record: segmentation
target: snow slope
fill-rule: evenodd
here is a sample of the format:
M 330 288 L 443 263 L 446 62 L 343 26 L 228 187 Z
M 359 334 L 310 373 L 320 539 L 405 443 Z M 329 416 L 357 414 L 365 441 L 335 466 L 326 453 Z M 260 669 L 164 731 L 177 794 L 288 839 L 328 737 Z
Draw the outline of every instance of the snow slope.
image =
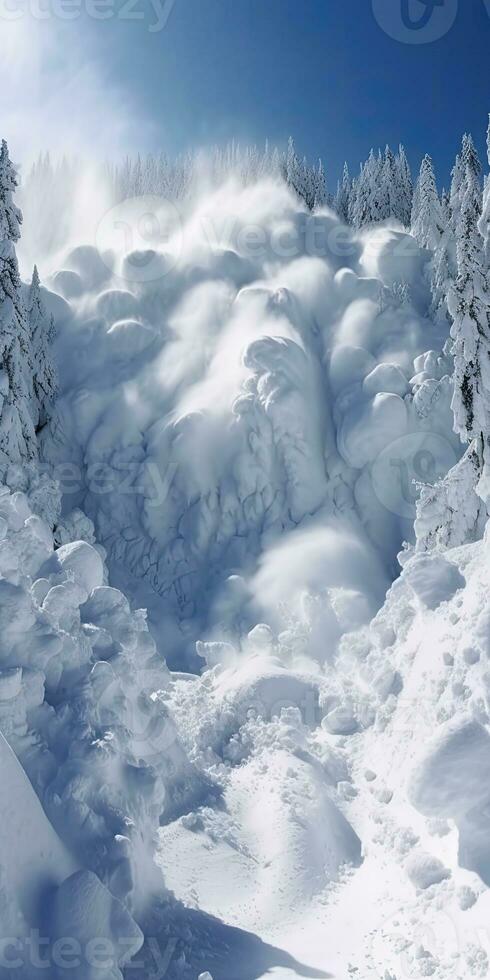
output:
M 489 536 L 484 541 L 437 556 L 411 559 L 370 628 L 344 636 L 337 661 L 324 673 L 300 675 L 284 668 L 286 657 L 280 640 L 266 653 L 249 648 L 232 667 L 216 668 L 200 680 L 175 680 L 170 695 L 173 714 L 185 730 L 190 753 L 202 758 L 223 783 L 225 811 L 202 808 L 161 831 L 161 864 L 169 883 L 184 901 L 248 929 L 295 957 L 303 966 L 276 968 L 275 976 L 396 978 L 487 976 L 489 967 L 488 758 L 489 721 L 488 664 L 490 636 L 489 595 Z M 232 976 L 250 977 L 244 964 Z M 218 968 L 212 976 L 228 976 Z M 269 696 L 273 685 L 277 703 Z M 170 855 L 178 858 L 172 869 Z

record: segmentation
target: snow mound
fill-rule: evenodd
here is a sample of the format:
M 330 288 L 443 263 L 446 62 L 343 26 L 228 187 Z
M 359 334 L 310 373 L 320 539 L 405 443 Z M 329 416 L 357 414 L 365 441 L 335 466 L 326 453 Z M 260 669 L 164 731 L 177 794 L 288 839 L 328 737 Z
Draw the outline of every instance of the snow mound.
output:
M 111 343 L 114 347 L 115 354 L 118 358 L 129 359 L 140 354 L 154 343 L 156 333 L 149 325 L 141 323 L 135 320 L 120 320 L 113 324 L 108 331 L 107 335 Z
M 168 686 L 170 676 L 147 629 L 145 610 L 133 611 L 123 593 L 104 585 L 107 575 L 100 552 L 85 540 L 66 543 L 55 551 L 50 525 L 32 513 L 27 495 L 0 488 L 1 535 L 0 546 L 0 728 L 0 750 L 3 786 L 0 874 L 2 903 L 12 911 L 4 922 L 9 936 L 22 937 L 30 927 L 47 929 L 51 941 L 70 935 L 83 945 L 100 935 L 114 946 L 112 976 L 122 976 L 120 969 L 141 944 L 141 932 L 133 919 L 142 917 L 151 897 L 166 891 L 153 859 L 153 838 L 160 821 L 176 814 L 197 798 L 211 793 L 213 783 L 188 760 L 173 723 L 158 695 Z M 41 902 L 45 917 L 41 923 L 37 902 Z

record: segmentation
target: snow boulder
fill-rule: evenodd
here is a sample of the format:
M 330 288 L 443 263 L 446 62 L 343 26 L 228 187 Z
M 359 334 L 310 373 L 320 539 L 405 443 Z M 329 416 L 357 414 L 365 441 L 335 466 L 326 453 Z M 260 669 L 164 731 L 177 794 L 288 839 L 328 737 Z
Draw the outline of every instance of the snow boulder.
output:
M 83 590 L 86 599 L 93 590 L 103 585 L 104 579 L 104 566 L 99 552 L 92 546 L 83 540 L 64 545 L 56 551 L 43 567 L 42 576 L 54 575 L 64 573 L 66 578 L 70 579 Z
M 366 350 L 360 347 L 345 345 L 338 345 L 333 352 L 330 361 L 330 380 L 333 391 L 336 395 L 345 388 L 364 379 L 376 366 L 376 362 L 373 356 Z
M 110 270 L 104 262 L 98 249 L 90 245 L 81 245 L 71 250 L 66 257 L 65 262 L 65 268 L 77 272 L 80 276 L 86 289 L 91 290 L 98 288 L 109 278 Z
M 464 720 L 448 725 L 441 736 L 437 737 L 414 771 L 409 786 L 409 797 L 414 806 L 426 816 L 454 820 L 459 831 L 459 862 L 461 866 L 476 872 L 486 884 L 490 884 L 490 856 L 488 846 L 490 831 L 490 736 L 484 727 L 476 721 Z
M 113 353 L 117 358 L 128 361 L 140 354 L 154 343 L 156 336 L 156 332 L 150 325 L 134 320 L 129 319 L 118 321 L 111 326 L 107 334 Z
M 361 265 L 368 275 L 378 278 L 388 287 L 402 282 L 406 282 L 418 288 L 423 281 L 423 269 L 430 253 L 420 247 L 412 236 L 405 233 L 384 227 L 377 227 L 366 233 L 365 247 L 361 260 Z
M 450 877 L 450 871 L 444 866 L 440 860 L 433 856 L 422 851 L 417 851 L 409 860 L 406 868 L 409 878 L 416 888 L 423 890 L 440 883 Z
M 136 317 L 139 311 L 139 304 L 134 294 L 128 290 L 109 289 L 103 292 L 98 296 L 96 303 L 96 313 L 110 321 L 118 321 L 125 318 Z
M 82 295 L 84 288 L 82 280 L 79 274 L 75 271 L 62 269 L 55 273 L 51 278 L 50 283 L 55 292 L 59 293 L 64 299 L 68 300 L 77 299 Z
M 363 389 L 365 394 L 371 397 L 379 393 L 390 393 L 398 395 L 402 398 L 408 391 L 409 387 L 407 379 L 401 370 L 396 364 L 388 363 L 381 363 L 374 368 L 364 380 L 363 385 Z
M 361 469 L 374 460 L 387 444 L 393 442 L 406 432 L 408 416 L 405 402 L 397 394 L 379 393 L 373 399 L 354 403 L 341 422 L 338 434 L 338 450 L 345 461 L 355 469 Z
M 422 603 L 429 609 L 435 609 L 443 602 L 450 600 L 458 590 L 464 587 L 465 579 L 456 565 L 439 555 L 422 554 L 415 557 L 405 568 L 402 576 Z

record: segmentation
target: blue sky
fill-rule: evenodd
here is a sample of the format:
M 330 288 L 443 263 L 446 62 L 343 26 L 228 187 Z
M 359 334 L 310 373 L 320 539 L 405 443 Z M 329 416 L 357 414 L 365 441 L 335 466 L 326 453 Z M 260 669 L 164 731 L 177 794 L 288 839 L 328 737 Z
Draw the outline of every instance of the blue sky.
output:
M 483 156 L 490 99 L 490 0 L 438 0 L 444 5 L 458 7 L 455 23 L 442 38 L 431 43 L 401 43 L 384 32 L 374 14 L 373 4 L 389 6 L 392 15 L 404 1 L 411 3 L 415 18 L 424 12 L 423 0 L 176 0 L 163 30 L 151 32 L 161 5 L 172 0 L 134 0 L 133 13 L 142 19 L 124 19 L 123 0 L 113 0 L 113 16 L 103 22 L 87 15 L 86 0 L 79 0 L 84 11 L 72 23 L 55 17 L 35 23 L 27 44 L 39 47 L 38 78 L 29 97 L 21 93 L 21 110 L 34 116 L 35 101 L 44 98 L 30 142 L 48 140 L 67 151 L 78 142 L 87 143 L 93 130 L 93 149 L 115 155 L 130 146 L 141 151 L 165 148 L 171 152 L 230 139 L 284 143 L 291 132 L 303 153 L 324 158 L 333 185 L 345 158 L 354 170 L 372 146 L 404 142 L 414 166 L 425 151 L 432 153 L 441 182 L 446 182 L 463 130 L 472 131 Z M 33 28 L 32 18 L 28 13 L 11 28 Z

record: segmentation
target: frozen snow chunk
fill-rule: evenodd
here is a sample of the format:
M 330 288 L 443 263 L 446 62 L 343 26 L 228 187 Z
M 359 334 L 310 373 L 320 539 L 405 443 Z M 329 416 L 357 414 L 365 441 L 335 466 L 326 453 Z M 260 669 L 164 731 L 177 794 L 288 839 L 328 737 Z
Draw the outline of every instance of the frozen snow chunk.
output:
M 112 289 L 104 292 L 99 295 L 96 302 L 96 310 L 98 314 L 111 321 L 118 321 L 127 318 L 135 317 L 138 313 L 138 302 L 134 294 L 127 290 L 122 290 Z
M 450 871 L 442 863 L 439 859 L 423 851 L 418 851 L 410 857 L 407 863 L 406 868 L 408 876 L 416 888 L 424 890 L 435 884 L 438 884 L 450 877 Z
M 269 626 L 265 624 L 258 624 L 248 633 L 247 640 L 250 645 L 257 650 L 270 651 L 274 643 L 274 636 L 273 632 Z
M 107 586 L 97 586 L 92 593 L 87 601 L 84 605 L 82 610 L 83 620 L 98 625 L 102 620 L 105 626 L 109 618 L 112 622 L 116 618 L 120 620 L 121 616 L 125 618 L 129 616 L 130 612 L 130 605 L 125 595 L 117 589 Z
M 51 277 L 50 284 L 54 290 L 67 300 L 75 299 L 81 296 L 84 291 L 84 286 L 80 275 L 75 271 L 63 269 L 57 272 Z
M 62 546 L 45 564 L 43 570 L 44 574 L 63 572 L 84 590 L 87 598 L 95 588 L 102 586 L 104 578 L 104 572 L 103 563 L 100 555 L 94 547 L 83 541 L 79 541 Z
M 79 274 L 87 288 L 93 289 L 99 286 L 109 278 L 110 271 L 104 263 L 98 250 L 94 246 L 88 245 L 83 245 L 77 247 L 70 251 L 65 260 L 65 268 L 73 270 Z
M 480 613 L 475 632 L 475 637 L 479 647 L 484 655 L 490 658 L 490 607 L 487 607 Z
M 388 363 L 381 363 L 374 368 L 364 380 L 363 385 L 363 389 L 366 395 L 373 396 L 379 393 L 383 392 L 395 394 L 403 397 L 408 391 L 409 386 L 406 378 L 402 371 L 396 364 Z
M 386 286 L 397 285 L 401 283 L 412 284 L 420 289 L 420 284 L 423 280 L 423 268 L 427 258 L 427 252 L 420 248 L 413 237 L 405 233 L 386 228 L 377 227 L 365 233 L 365 248 L 360 263 L 368 274 L 380 279 Z
M 150 325 L 142 323 L 136 320 L 127 319 L 118 321 L 112 325 L 108 331 L 107 336 L 114 348 L 114 353 L 118 358 L 128 360 L 140 354 L 155 342 L 156 332 Z
M 472 646 L 467 646 L 469 647 L 465 647 L 462 653 L 465 663 L 469 666 L 475 665 L 480 659 L 480 655 L 479 650 Z
M 115 980 L 122 977 L 120 970 L 141 948 L 144 937 L 139 927 L 119 900 L 113 897 L 95 874 L 89 871 L 82 870 L 74 873 L 60 885 L 54 896 L 52 910 L 52 926 L 53 940 L 69 937 L 77 942 L 86 953 L 98 938 L 104 947 L 104 956 L 99 959 L 82 956 L 78 967 L 71 964 L 70 975 L 76 980 L 102 980 L 109 976 Z M 66 972 L 60 968 L 60 976 Z
M 376 458 L 389 443 L 393 442 L 405 433 L 407 426 L 407 410 L 404 400 L 397 395 L 386 393 L 379 393 L 372 400 L 358 402 L 352 405 L 342 421 L 338 434 L 338 450 L 345 461 L 355 469 L 361 469 Z
M 403 571 L 402 576 L 423 604 L 430 609 L 436 609 L 442 602 L 450 600 L 458 590 L 464 587 L 466 581 L 456 565 L 439 555 L 419 555 L 410 561 Z
M 414 389 L 418 388 L 422 385 L 427 381 L 430 380 L 430 376 L 426 372 L 422 371 L 413 376 L 410 380 L 410 386 Z
M 79 621 L 79 607 L 84 602 L 86 595 L 86 591 L 73 581 L 68 581 L 51 588 L 44 600 L 42 608 L 60 628 L 68 632 L 72 631 L 74 627 Z
M 330 362 L 330 382 L 335 395 L 346 387 L 363 380 L 376 366 L 375 358 L 366 350 L 360 347 L 340 345 L 333 351 Z
M 490 737 L 483 726 L 473 721 L 467 721 L 456 725 L 450 724 L 434 742 L 411 778 L 409 793 L 412 804 L 426 816 L 450 818 L 459 820 L 470 811 L 482 810 L 482 820 L 490 797 Z
M 358 729 L 358 724 L 351 707 L 347 705 L 340 705 L 328 713 L 322 720 L 322 727 L 332 734 L 337 735 L 349 735 L 355 733 Z

